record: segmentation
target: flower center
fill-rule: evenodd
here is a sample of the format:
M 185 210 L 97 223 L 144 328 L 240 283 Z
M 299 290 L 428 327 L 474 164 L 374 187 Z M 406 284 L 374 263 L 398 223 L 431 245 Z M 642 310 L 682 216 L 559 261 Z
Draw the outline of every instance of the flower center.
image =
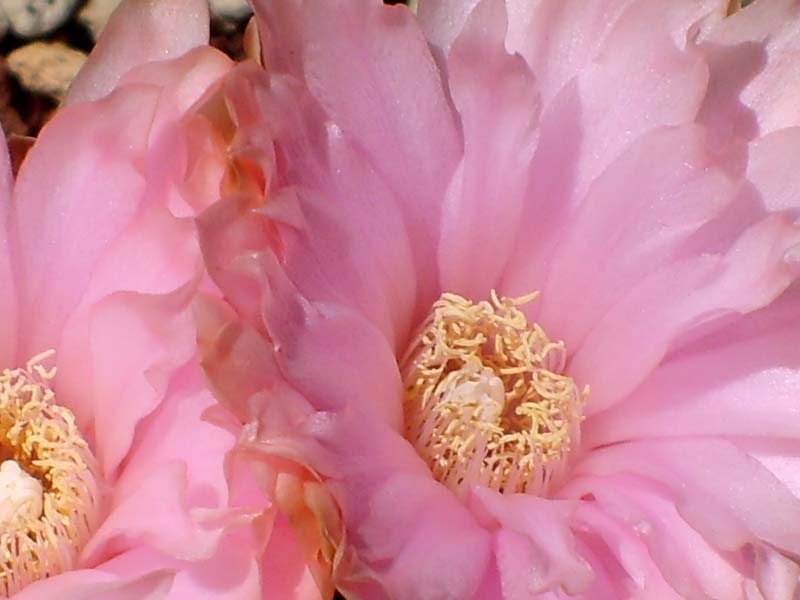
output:
M 52 351 L 33 357 L 24 369 L 4 370 L 0 374 L 0 509 L 0 595 L 11 596 L 34 581 L 72 569 L 75 565 L 78 554 L 96 525 L 99 514 L 97 481 L 93 455 L 77 429 L 74 416 L 70 410 L 54 403 L 55 396 L 48 383 L 55 376 L 55 369 L 46 370 L 41 363 L 52 355 Z
M 490 301 L 475 303 L 455 294 L 444 293 L 434 305 L 432 312 L 409 347 L 401 363 L 405 393 L 404 409 L 407 438 L 426 462 L 437 480 L 458 493 L 465 485 L 479 484 L 504 493 L 522 492 L 543 494 L 564 469 L 569 450 L 578 443 L 583 407 L 589 388 L 579 390 L 573 380 L 562 372 L 567 358 L 563 343 L 550 341 L 540 326 L 530 323 L 517 307 L 534 299 L 537 294 L 515 299 L 499 298 L 493 290 Z

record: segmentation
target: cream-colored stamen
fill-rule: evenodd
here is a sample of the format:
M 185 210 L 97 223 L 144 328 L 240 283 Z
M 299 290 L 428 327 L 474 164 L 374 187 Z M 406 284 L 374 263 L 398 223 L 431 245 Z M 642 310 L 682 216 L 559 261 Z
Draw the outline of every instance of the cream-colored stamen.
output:
M 42 513 L 43 490 L 40 481 L 24 472 L 14 460 L 6 460 L 0 466 L 0 526 L 4 532 L 29 519 L 38 519 Z
M 48 352 L 32 358 L 24 369 L 3 370 L 0 374 L 0 479 L 0 522 L 2 526 L 0 537 L 0 596 L 11 596 L 30 583 L 74 568 L 78 554 L 96 526 L 99 515 L 99 494 L 93 455 L 79 432 L 72 411 L 55 403 L 55 395 L 49 385 L 56 371 L 46 369 L 40 364 L 54 353 Z
M 491 300 L 474 303 L 458 295 L 446 293 L 434 304 L 432 313 L 402 359 L 401 365 L 406 393 L 404 404 L 406 435 L 439 481 L 458 492 L 466 484 L 480 484 L 505 493 L 525 492 L 543 494 L 564 469 L 569 451 L 578 443 L 583 407 L 589 388 L 579 390 L 572 379 L 563 373 L 566 357 L 563 343 L 550 341 L 539 325 L 531 324 L 517 306 L 535 299 L 536 293 L 519 299 L 498 298 L 493 290 Z

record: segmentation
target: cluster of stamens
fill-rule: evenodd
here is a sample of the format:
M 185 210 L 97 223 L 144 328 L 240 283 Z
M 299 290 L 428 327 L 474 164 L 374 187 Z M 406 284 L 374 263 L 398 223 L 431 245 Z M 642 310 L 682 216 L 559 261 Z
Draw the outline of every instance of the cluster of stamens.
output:
M 579 390 L 572 379 L 563 373 L 566 357 L 563 343 L 550 341 L 540 326 L 529 322 L 518 306 L 534 299 L 536 294 L 514 299 L 500 298 L 492 291 L 491 300 L 474 303 L 458 295 L 446 293 L 434 304 L 432 312 L 401 361 L 405 391 L 404 410 L 407 437 L 428 465 L 436 479 L 457 492 L 467 485 L 479 484 L 504 493 L 523 492 L 543 495 L 564 468 L 567 455 L 578 441 L 583 407 L 589 389 Z
M 74 568 L 78 554 L 96 525 L 95 520 L 99 512 L 97 488 L 93 455 L 78 430 L 74 416 L 70 410 L 55 403 L 55 395 L 48 383 L 55 374 L 55 369 L 46 369 L 41 363 L 50 356 L 51 352 L 35 356 L 24 369 L 3 370 L 0 374 L 0 501 L 0 596 L 11 596 L 30 583 Z

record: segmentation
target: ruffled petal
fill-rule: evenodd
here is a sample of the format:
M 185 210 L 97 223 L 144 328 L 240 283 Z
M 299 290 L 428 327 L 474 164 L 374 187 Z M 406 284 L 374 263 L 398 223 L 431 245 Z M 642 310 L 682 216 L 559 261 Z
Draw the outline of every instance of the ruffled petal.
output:
M 592 451 L 586 458 L 575 466 L 575 482 L 583 476 L 607 476 L 615 474 L 638 476 L 666 490 L 682 518 L 719 552 L 737 552 L 760 540 L 786 552 L 797 554 L 800 547 L 800 500 L 772 473 L 758 461 L 729 441 L 711 438 L 691 438 L 687 439 L 661 439 L 627 442 Z M 627 485 L 615 487 L 618 494 L 623 495 Z
M 219 547 L 216 553 L 207 560 L 192 562 L 181 561 L 148 548 L 141 547 L 122 553 L 99 567 L 98 571 L 109 573 L 121 578 L 145 577 L 160 570 L 168 570 L 174 573 L 172 585 L 164 596 L 164 600 L 194 600 L 200 598 L 211 598 L 222 600 L 257 600 L 262 599 L 258 565 L 251 546 L 247 542 L 230 535 Z
M 164 398 L 174 372 L 193 357 L 195 340 L 190 303 L 198 281 L 192 281 L 180 289 L 168 295 L 148 295 L 131 292 L 117 292 L 75 313 L 65 331 L 57 364 L 61 370 L 56 386 L 61 402 L 73 409 L 87 431 L 94 431 L 95 451 L 105 475 L 111 477 L 129 450 L 138 422 L 155 409 Z
M 704 102 L 701 118 L 713 127 L 720 143 L 736 138 L 749 140 L 782 128 L 800 124 L 800 108 L 794 100 L 800 92 L 800 73 L 796 67 L 800 56 L 798 6 L 791 0 L 776 0 L 768 2 L 755 2 L 720 22 L 703 36 L 702 44 L 711 68 L 709 91 Z
M 149 87 L 130 89 L 94 105 L 78 105 L 66 108 L 49 123 L 28 155 L 18 175 L 14 193 L 14 211 L 12 223 L 19 247 L 16 259 L 20 276 L 20 305 L 32 308 L 19 314 L 19 329 L 25 332 L 19 354 L 30 356 L 49 348 L 56 348 L 66 319 L 80 301 L 90 281 L 94 265 L 134 219 L 146 183 L 138 167 L 142 160 L 158 90 Z M 88 232 L 102 232 L 102 235 L 87 235 Z
M 164 2 L 149 0 L 126 0 L 112 15 L 90 56 L 68 90 L 66 104 L 97 100 L 111 92 L 125 73 L 135 67 L 148 62 L 177 57 L 196 47 L 207 44 L 209 37 L 209 17 L 207 1 L 201 0 L 171 0 Z
M 681 598 L 738 598 L 746 577 L 745 563 L 741 558 L 735 560 L 711 546 L 703 537 L 684 520 L 677 510 L 674 498 L 661 490 L 658 482 L 623 474 L 593 479 L 579 479 L 568 486 L 569 494 L 582 495 L 591 506 L 600 510 L 617 521 L 647 547 L 646 561 L 656 564 L 659 573 Z M 643 573 L 637 587 L 650 587 L 654 582 L 652 573 Z M 608 548 L 622 560 L 626 557 L 620 553 L 620 549 Z
M 554 501 L 521 494 L 504 496 L 492 490 L 476 487 L 470 491 L 476 505 L 474 509 L 493 522 L 493 547 L 501 581 L 502 597 L 506 600 L 522 600 L 544 592 L 560 590 L 571 596 L 585 591 L 592 578 L 591 568 L 575 551 L 575 543 L 570 527 L 570 520 L 577 505 L 568 501 Z
M 211 523 L 205 528 L 198 526 L 186 507 L 186 492 L 188 481 L 186 465 L 177 461 L 152 466 L 146 477 L 136 479 L 136 486 L 123 481 L 115 487 L 113 504 L 107 517 L 92 537 L 82 554 L 81 560 L 84 565 L 98 565 L 118 553 L 146 545 L 166 554 L 182 560 L 196 561 L 208 558 L 213 555 L 222 532 Z
M 233 435 L 220 426 L 207 422 L 204 417 L 205 411 L 217 403 L 204 387 L 196 366 L 188 364 L 170 383 L 170 388 L 156 412 L 143 422 L 136 439 L 128 455 L 121 475 L 115 483 L 109 515 L 91 540 L 83 556 L 84 563 L 95 565 L 123 549 L 131 549 L 144 542 L 164 553 L 182 560 L 207 559 L 215 550 L 217 541 L 225 528 L 245 516 L 241 511 L 229 510 L 228 482 L 225 470 L 225 460 L 235 441 Z

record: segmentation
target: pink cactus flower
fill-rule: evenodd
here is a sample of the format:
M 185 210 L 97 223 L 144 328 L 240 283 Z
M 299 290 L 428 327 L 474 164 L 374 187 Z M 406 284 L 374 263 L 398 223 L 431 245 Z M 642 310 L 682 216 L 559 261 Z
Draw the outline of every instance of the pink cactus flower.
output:
M 236 311 L 204 307 L 204 366 L 218 391 L 243 424 L 242 447 L 262 457 L 266 484 L 316 553 L 315 571 L 348 597 L 375 600 L 673 599 L 786 600 L 797 595 L 800 546 L 800 227 L 796 221 L 800 195 L 800 44 L 800 11 L 795 0 L 761 0 L 730 15 L 725 1 L 422 0 L 418 13 L 368 0 L 256 1 L 266 73 L 247 105 L 261 109 L 240 131 L 273 162 L 265 194 L 232 195 L 210 208 L 201 219 L 201 240 L 210 272 Z
M 220 295 L 205 275 L 193 216 L 225 191 L 245 186 L 224 107 L 225 87 L 240 71 L 227 57 L 208 47 L 208 16 L 205 0 L 179 0 L 162 3 L 136 0 L 121 5 L 70 91 L 68 101 L 43 130 L 13 182 L 5 145 L 0 154 L 0 545 L 0 596 L 24 600 L 83 600 L 312 599 L 320 597 L 284 517 L 279 519 L 235 448 L 237 434 L 232 415 L 220 410 L 205 382 L 198 360 L 193 305 L 201 295 Z

